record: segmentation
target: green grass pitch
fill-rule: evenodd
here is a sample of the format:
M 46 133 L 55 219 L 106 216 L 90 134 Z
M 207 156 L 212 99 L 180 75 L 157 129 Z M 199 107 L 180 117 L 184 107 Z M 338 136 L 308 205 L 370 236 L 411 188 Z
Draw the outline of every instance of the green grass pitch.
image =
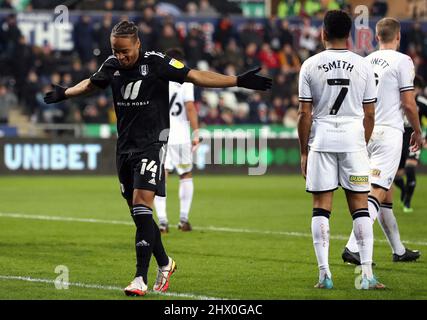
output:
M 362 292 L 354 288 L 355 268 L 341 261 L 341 253 L 352 225 L 342 191 L 336 192 L 331 224 L 330 264 L 335 286 L 333 290 L 324 291 L 313 288 L 318 276 L 315 256 L 310 233 L 311 215 L 311 196 L 304 191 L 304 180 L 298 176 L 209 176 L 197 175 L 195 179 L 195 193 L 190 218 L 195 230 L 189 233 L 180 232 L 175 228 L 178 221 L 178 179 L 172 175 L 168 184 L 168 213 L 172 229 L 163 239 L 167 252 L 177 261 L 178 271 L 173 275 L 168 295 L 149 294 L 141 299 L 197 299 L 204 298 L 251 299 L 427 299 L 427 202 L 424 196 L 427 192 L 427 176 L 419 176 L 413 204 L 414 213 L 403 214 L 396 197 L 395 210 L 402 237 L 408 247 L 422 251 L 421 260 L 415 263 L 391 263 L 391 250 L 376 222 L 374 259 L 377 264 L 375 272 L 381 281 L 387 285 L 388 290 Z M 134 227 L 128 210 L 119 193 L 119 187 L 115 177 L 1 177 L 0 182 L 0 299 L 128 299 L 120 289 L 126 286 L 134 275 Z M 53 281 L 60 275 L 54 272 L 59 264 L 69 269 L 69 289 L 56 289 Z M 156 266 L 153 258 L 149 275 L 149 289 L 155 278 Z

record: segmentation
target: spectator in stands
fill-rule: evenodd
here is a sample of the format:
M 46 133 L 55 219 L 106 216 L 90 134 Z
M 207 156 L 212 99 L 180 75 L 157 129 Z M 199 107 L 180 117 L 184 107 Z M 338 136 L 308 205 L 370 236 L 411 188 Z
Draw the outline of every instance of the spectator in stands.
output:
M 37 112 L 37 102 L 36 97 L 41 88 L 38 75 L 33 69 L 28 74 L 23 90 L 25 93 L 22 98 L 23 98 L 23 113 L 31 117 L 36 116 Z
M 268 43 L 263 43 L 261 49 L 259 52 L 258 57 L 259 61 L 268 69 L 271 76 L 276 74 L 280 66 L 279 56 L 278 56 L 277 52 L 273 51 Z
M 206 125 L 217 125 L 224 124 L 224 122 L 220 115 L 219 110 L 217 107 L 210 107 L 208 111 L 208 112 L 207 116 L 202 119 L 201 122 Z
M 100 124 L 109 123 L 109 109 L 110 105 L 109 101 L 105 95 L 99 95 L 96 100 L 86 106 L 83 111 L 83 118 L 85 123 Z
M 203 60 L 204 56 L 205 41 L 201 32 L 198 28 L 194 26 L 190 30 L 185 39 L 184 44 L 184 49 L 187 65 L 191 68 L 196 68 L 198 61 Z
M 308 17 L 304 17 L 303 20 L 303 25 L 301 29 L 301 33 L 299 41 L 299 46 L 303 49 L 307 51 L 308 56 L 310 56 L 314 54 L 317 47 L 319 43 L 319 31 L 317 28 L 312 25 L 312 20 Z
M 233 65 L 237 75 L 242 69 L 243 71 L 243 65 L 244 63 L 242 57 L 242 52 L 240 48 L 239 48 L 235 39 L 231 38 L 226 47 L 224 54 L 225 57 L 228 65 Z
M 216 45 L 220 45 L 223 50 L 232 38 L 236 39 L 234 33 L 233 28 L 233 24 L 229 16 L 223 16 L 219 21 L 217 26 L 216 27 L 213 35 L 213 39 Z
M 17 106 L 18 100 L 17 102 L 17 98 L 12 91 L 8 90 L 8 89 L 4 84 L 0 84 L 0 124 L 6 124 L 8 123 L 9 113 L 12 108 Z
M 12 3 L 12 0 L 3 0 L 0 4 L 0 9 L 13 9 L 14 7 Z
M 160 38 L 157 42 L 157 46 L 159 51 L 162 52 L 166 52 L 168 49 L 173 48 L 182 48 L 182 46 L 175 29 L 173 25 L 168 23 L 163 26 L 162 34 Z
M 158 22 L 155 17 L 155 11 L 153 6 L 145 6 L 143 9 L 143 13 L 142 17 L 138 22 L 139 33 L 141 38 L 142 51 L 147 51 L 154 50 L 156 47 L 157 40 L 159 36 L 161 28 Z
M 262 37 L 260 33 L 257 28 L 256 24 L 254 20 L 249 20 L 248 22 L 244 24 L 242 30 L 240 34 L 240 42 L 243 47 L 247 47 L 250 43 L 254 43 L 256 44 L 258 48 L 262 45 L 263 41 Z
M 290 79 L 294 80 L 295 78 L 294 76 L 298 74 L 300 70 L 301 66 L 301 64 L 300 60 L 298 56 L 291 45 L 287 44 L 285 44 L 280 52 L 279 51 L 278 57 L 281 65 L 281 69 L 285 74 L 290 76 Z
M 194 2 L 188 2 L 188 4 L 186 6 L 186 12 L 188 16 L 193 17 L 197 16 L 198 14 L 198 7 L 196 3 Z
M 217 14 L 217 12 L 215 8 L 210 5 L 209 0 L 200 0 L 199 3 L 199 15 L 204 16 L 216 16 Z
M 106 13 L 103 17 L 101 24 L 96 25 L 94 31 L 94 39 L 96 43 L 96 47 L 99 51 L 98 58 L 98 63 L 101 63 L 107 59 L 111 54 L 110 35 L 112 27 L 112 13 Z
M 376 17 L 385 17 L 387 14 L 388 9 L 388 5 L 387 0 L 375 0 L 371 7 L 371 14 Z
M 257 54 L 258 48 L 256 44 L 257 43 L 249 43 L 246 47 L 245 52 L 244 59 L 243 57 L 244 63 L 244 68 L 246 69 L 250 69 L 260 65 L 260 61 Z
M 88 15 L 82 15 L 77 23 L 74 25 L 73 36 L 74 45 L 82 63 L 88 62 L 93 56 L 93 52 L 92 50 L 94 41 L 93 36 L 93 32 L 91 24 L 91 17 Z
M 280 34 L 280 42 L 282 47 L 284 46 L 282 45 L 288 44 L 292 46 L 294 45 L 294 37 L 291 30 L 289 28 L 289 22 L 286 20 L 282 20 L 281 25 L 279 30 Z

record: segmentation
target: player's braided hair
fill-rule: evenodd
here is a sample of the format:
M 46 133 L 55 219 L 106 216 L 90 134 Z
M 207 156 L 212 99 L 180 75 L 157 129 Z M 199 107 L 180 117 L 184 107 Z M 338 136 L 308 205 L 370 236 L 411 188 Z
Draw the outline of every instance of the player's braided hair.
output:
M 129 37 L 137 39 L 138 37 L 138 29 L 136 25 L 132 22 L 128 21 L 124 20 L 126 21 L 121 21 L 114 26 L 112 30 L 111 35 L 114 37 Z

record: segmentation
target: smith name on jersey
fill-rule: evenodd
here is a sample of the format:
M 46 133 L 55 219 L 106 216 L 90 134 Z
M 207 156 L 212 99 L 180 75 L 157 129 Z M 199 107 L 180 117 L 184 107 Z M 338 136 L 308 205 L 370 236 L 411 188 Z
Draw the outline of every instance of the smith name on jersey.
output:
M 302 66 L 299 79 L 299 101 L 304 102 L 311 102 L 313 106 L 312 115 L 313 121 L 309 141 L 310 150 L 325 152 L 356 152 L 366 149 L 363 121 L 364 115 L 363 105 L 376 102 L 376 91 L 374 73 L 369 63 L 360 56 L 348 50 L 342 49 L 328 49 L 307 59 Z
M 117 145 L 117 154 L 143 151 L 152 146 L 158 147 L 167 142 L 170 124 L 169 117 L 169 81 L 183 83 L 190 69 L 179 61 L 157 52 L 140 52 L 138 60 L 132 68 L 126 69 L 120 66 L 118 59 L 114 56 L 109 56 L 96 73 L 91 76 L 90 81 L 95 85 L 103 89 L 111 85 L 117 121 L 118 138 Z

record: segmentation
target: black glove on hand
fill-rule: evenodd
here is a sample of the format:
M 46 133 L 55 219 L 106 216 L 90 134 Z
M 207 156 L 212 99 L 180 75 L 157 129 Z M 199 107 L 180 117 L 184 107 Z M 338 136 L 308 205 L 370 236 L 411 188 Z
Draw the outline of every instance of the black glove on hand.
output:
M 66 99 L 67 99 L 65 92 L 67 88 L 52 84 L 53 91 L 50 91 L 45 94 L 44 98 L 44 102 L 48 104 L 55 103 L 62 101 Z
M 237 86 L 255 90 L 259 90 L 264 91 L 270 89 L 272 85 L 272 79 L 265 77 L 257 75 L 255 74 L 258 73 L 261 69 L 261 67 L 259 67 L 237 76 Z

